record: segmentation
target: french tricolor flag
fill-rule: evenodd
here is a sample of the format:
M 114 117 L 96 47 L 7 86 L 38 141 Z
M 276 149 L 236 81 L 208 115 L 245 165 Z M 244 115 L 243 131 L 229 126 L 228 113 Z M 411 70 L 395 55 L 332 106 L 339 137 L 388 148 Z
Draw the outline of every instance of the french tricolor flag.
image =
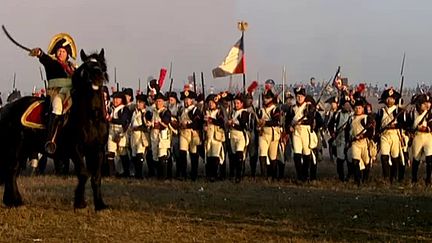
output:
M 230 50 L 230 51 L 224 60 L 221 65 L 220 65 L 216 68 L 212 70 L 213 76 L 215 78 L 228 76 L 234 74 L 241 74 L 245 73 L 246 69 L 246 65 L 245 60 L 243 42 L 243 35 Z

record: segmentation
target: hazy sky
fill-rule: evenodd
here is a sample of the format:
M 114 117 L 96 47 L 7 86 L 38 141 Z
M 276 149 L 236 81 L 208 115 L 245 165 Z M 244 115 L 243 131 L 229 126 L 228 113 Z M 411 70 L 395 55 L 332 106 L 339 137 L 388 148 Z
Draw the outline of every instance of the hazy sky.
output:
M 413 85 L 417 82 L 429 82 L 432 71 L 432 34 L 429 27 L 432 22 L 432 2 L 425 0 L 297 0 L 293 1 L 283 0 L 184 0 L 180 1 L 168 0 L 149 1 L 139 0 L 130 1 L 96 0 L 55 1 L 51 0 L 2 0 L 0 11 L 0 24 L 4 24 L 15 38 L 28 47 L 40 47 L 46 50 L 52 36 L 59 32 L 68 32 L 74 37 L 79 49 L 93 51 L 105 48 L 111 79 L 110 86 L 114 86 L 114 67 L 117 67 L 117 80 L 124 86 L 138 87 L 138 78 L 144 83 L 150 75 L 157 76 L 161 67 L 169 68 L 169 63 L 173 61 L 173 75 L 176 87 L 180 87 L 192 72 L 205 72 L 207 86 L 214 84 L 217 88 L 228 87 L 228 79 L 212 79 L 211 70 L 219 65 L 231 47 L 241 37 L 235 23 L 240 20 L 249 21 L 249 28 L 245 34 L 245 45 L 248 81 L 257 79 L 257 72 L 261 81 L 271 78 L 280 83 L 282 66 L 286 66 L 289 83 L 306 81 L 313 76 L 319 80 L 327 79 L 334 74 L 338 65 L 342 65 L 342 75 L 348 77 L 351 82 L 376 82 L 398 84 L 401 61 L 403 52 L 407 54 L 405 74 L 407 84 Z M 43 86 L 40 80 L 38 61 L 16 47 L 0 33 L 0 59 L 1 91 L 11 90 L 13 73 L 17 72 L 17 88 L 29 92 L 35 84 L 39 88 Z M 240 83 L 241 77 L 234 79 Z M 164 88 L 168 90 L 168 82 Z

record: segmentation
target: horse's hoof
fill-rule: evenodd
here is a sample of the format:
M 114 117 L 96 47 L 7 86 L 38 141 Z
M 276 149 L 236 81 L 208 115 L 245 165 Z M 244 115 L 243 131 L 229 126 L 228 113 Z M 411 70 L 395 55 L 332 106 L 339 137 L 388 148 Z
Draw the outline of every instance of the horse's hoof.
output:
M 11 208 L 15 207 L 19 207 L 24 205 L 23 201 L 21 200 L 23 199 L 19 199 L 13 200 L 6 199 L 3 201 L 6 206 Z
M 77 209 L 83 209 L 87 207 L 87 203 L 84 201 L 78 201 L 80 202 L 75 202 L 74 204 L 74 208 Z
M 95 205 L 95 211 L 100 211 L 104 210 L 111 209 L 109 206 L 104 203 L 99 204 Z

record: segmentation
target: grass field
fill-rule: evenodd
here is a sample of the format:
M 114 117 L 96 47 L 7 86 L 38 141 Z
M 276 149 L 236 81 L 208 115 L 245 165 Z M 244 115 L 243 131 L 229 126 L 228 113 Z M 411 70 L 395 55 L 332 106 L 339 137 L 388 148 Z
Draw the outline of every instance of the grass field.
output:
M 98 213 L 94 212 L 92 206 L 84 210 L 74 211 L 72 204 L 76 179 L 72 177 L 65 178 L 52 176 L 38 177 L 20 177 L 19 183 L 26 206 L 12 209 L 0 207 L 0 242 L 141 242 L 145 241 L 180 242 L 229 242 L 248 241 L 252 242 L 315 241 L 343 242 L 362 241 L 432 241 L 432 190 L 422 183 L 412 188 L 409 183 L 392 185 L 387 185 L 379 179 L 380 167 L 374 166 L 370 183 L 359 188 L 351 183 L 341 183 L 336 180 L 334 164 L 322 162 L 319 166 L 320 181 L 312 183 L 297 184 L 290 180 L 293 176 L 293 167 L 288 167 L 287 181 L 269 183 L 263 180 L 253 181 L 246 178 L 241 184 L 235 184 L 229 181 L 209 183 L 202 179 L 195 183 L 191 182 L 123 179 L 104 179 L 102 188 L 105 200 L 113 209 Z M 91 191 L 88 185 L 87 196 L 91 203 Z M 0 193 L 4 193 L 1 186 Z

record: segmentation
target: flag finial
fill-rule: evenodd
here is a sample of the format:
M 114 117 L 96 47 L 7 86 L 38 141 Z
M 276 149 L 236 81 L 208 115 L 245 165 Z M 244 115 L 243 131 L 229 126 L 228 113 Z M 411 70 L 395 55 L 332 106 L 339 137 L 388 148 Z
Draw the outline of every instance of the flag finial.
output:
M 238 21 L 238 29 L 243 32 L 244 32 L 246 31 L 248 27 L 248 23 L 244 21 L 240 21 L 239 23 Z

